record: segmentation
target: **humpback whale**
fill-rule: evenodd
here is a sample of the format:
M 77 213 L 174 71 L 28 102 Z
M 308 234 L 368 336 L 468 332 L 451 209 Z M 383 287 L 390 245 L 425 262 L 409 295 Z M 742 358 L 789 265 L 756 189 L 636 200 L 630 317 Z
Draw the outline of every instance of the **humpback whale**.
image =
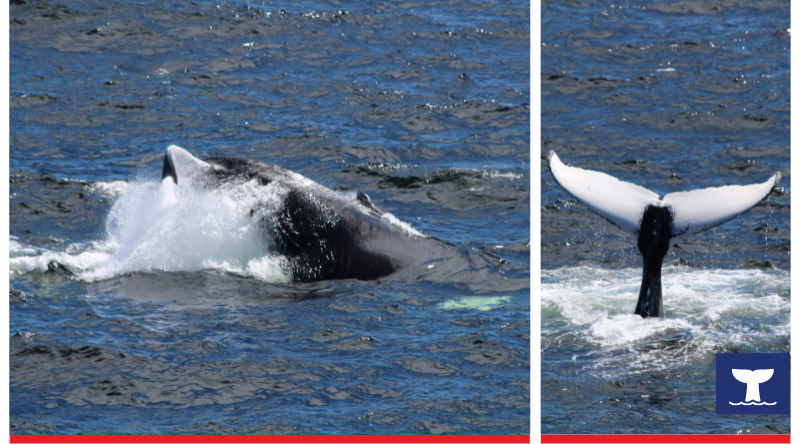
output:
M 278 195 L 278 201 L 265 199 L 250 210 L 250 215 L 256 219 L 269 247 L 287 259 L 287 271 L 295 282 L 305 282 L 348 278 L 370 280 L 385 277 L 421 261 L 425 247 L 414 248 L 429 239 L 411 228 L 396 222 L 378 209 L 366 194 L 358 193 L 354 199 L 350 199 L 303 176 L 275 165 L 236 157 L 212 157 L 200 159 L 178 146 L 172 145 L 167 148 L 162 165 L 162 181 L 171 180 L 177 185 L 257 190 L 265 194 Z
M 733 185 L 670 193 L 663 196 L 636 184 L 625 182 L 604 173 L 565 165 L 554 152 L 550 151 L 548 157 L 550 170 L 557 183 L 580 202 L 596 213 L 634 236 L 643 261 L 643 275 L 635 314 L 645 317 L 662 317 L 661 266 L 671 243 L 676 237 L 697 233 L 727 221 L 746 211 L 764 199 L 779 182 L 781 175 L 777 172 L 765 182 L 751 185 Z

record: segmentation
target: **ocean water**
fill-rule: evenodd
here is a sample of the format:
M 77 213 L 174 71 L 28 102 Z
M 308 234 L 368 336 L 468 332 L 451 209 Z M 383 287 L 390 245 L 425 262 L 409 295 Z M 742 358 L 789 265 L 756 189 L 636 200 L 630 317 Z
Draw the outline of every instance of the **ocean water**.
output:
M 9 254 L 10 426 L 12 434 L 142 433 L 435 434 L 530 433 L 530 314 L 529 3 L 444 2 L 409 4 L 361 2 L 239 2 L 12 2 L 10 9 L 10 213 Z M 282 165 L 348 197 L 363 192 L 394 221 L 446 245 L 449 257 L 422 270 L 376 281 L 341 280 L 303 284 L 287 283 L 276 254 L 258 242 L 257 231 L 235 196 L 171 186 L 160 181 L 161 161 L 168 145 L 177 143 L 198 156 L 237 156 Z
M 790 433 L 789 416 L 715 414 L 715 353 L 790 351 L 790 273 L 789 2 L 638 2 L 619 4 L 587 2 L 543 2 L 541 12 L 541 264 L 541 429 L 544 434 L 601 433 L 679 434 Z M 545 158 L 551 149 L 566 163 L 586 169 L 599 170 L 661 193 L 723 185 L 761 183 L 779 170 L 784 178 L 765 200 L 744 215 L 704 232 L 676 240 L 665 259 L 662 279 L 665 317 L 645 320 L 633 314 L 641 278 L 641 260 L 633 238 L 578 203 L 554 182 Z

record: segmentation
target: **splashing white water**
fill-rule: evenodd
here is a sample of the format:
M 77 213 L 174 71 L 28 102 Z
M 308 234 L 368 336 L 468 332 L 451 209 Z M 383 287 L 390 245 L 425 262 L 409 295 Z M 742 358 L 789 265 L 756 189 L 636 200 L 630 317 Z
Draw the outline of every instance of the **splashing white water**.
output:
M 283 258 L 271 252 L 257 221 L 262 213 L 275 212 L 286 190 L 278 185 L 258 186 L 255 181 L 229 189 L 209 189 L 185 180 L 179 186 L 168 180 L 161 182 L 133 182 L 121 189 L 113 187 L 118 195 L 108 215 L 105 241 L 83 246 L 73 246 L 62 252 L 40 251 L 24 247 L 13 241 L 11 248 L 11 272 L 20 274 L 36 270 L 46 270 L 54 261 L 69 268 L 81 279 L 88 281 L 101 280 L 128 273 L 147 270 L 190 271 L 213 269 L 253 276 L 272 282 L 287 282 L 292 278 L 285 270 Z
M 790 325 L 789 272 L 780 270 L 700 270 L 679 266 L 664 267 L 662 276 L 664 317 L 644 319 L 633 314 L 641 280 L 641 269 L 610 270 L 592 267 L 573 267 L 542 271 L 541 299 L 543 347 L 570 351 L 576 359 L 590 359 L 595 370 L 610 377 L 623 373 L 654 370 L 705 358 L 717 351 L 756 344 L 773 344 L 789 337 Z

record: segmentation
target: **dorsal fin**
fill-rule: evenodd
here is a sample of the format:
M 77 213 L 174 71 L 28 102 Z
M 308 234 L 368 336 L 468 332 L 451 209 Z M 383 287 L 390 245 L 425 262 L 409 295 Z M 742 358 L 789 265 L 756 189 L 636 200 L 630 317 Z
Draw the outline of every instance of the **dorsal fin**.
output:
M 368 195 L 362 192 L 357 192 L 357 201 L 363 206 L 370 211 L 375 213 L 380 216 L 382 213 L 371 201 Z

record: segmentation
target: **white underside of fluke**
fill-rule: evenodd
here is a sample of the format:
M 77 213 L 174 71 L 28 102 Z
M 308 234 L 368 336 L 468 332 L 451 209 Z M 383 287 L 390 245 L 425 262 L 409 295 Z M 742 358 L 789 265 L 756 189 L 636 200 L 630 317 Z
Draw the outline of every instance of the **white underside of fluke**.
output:
M 734 185 L 671 193 L 661 197 L 656 193 L 638 185 L 623 181 L 604 173 L 565 165 L 552 150 L 548 156 L 550 169 L 557 182 L 574 197 L 593 211 L 635 236 L 638 235 L 644 210 L 649 205 L 669 207 L 673 217 L 672 237 L 696 233 L 717 225 L 735 217 L 751 208 L 767 196 L 779 181 L 781 176 L 778 172 L 765 182 L 751 185 Z

